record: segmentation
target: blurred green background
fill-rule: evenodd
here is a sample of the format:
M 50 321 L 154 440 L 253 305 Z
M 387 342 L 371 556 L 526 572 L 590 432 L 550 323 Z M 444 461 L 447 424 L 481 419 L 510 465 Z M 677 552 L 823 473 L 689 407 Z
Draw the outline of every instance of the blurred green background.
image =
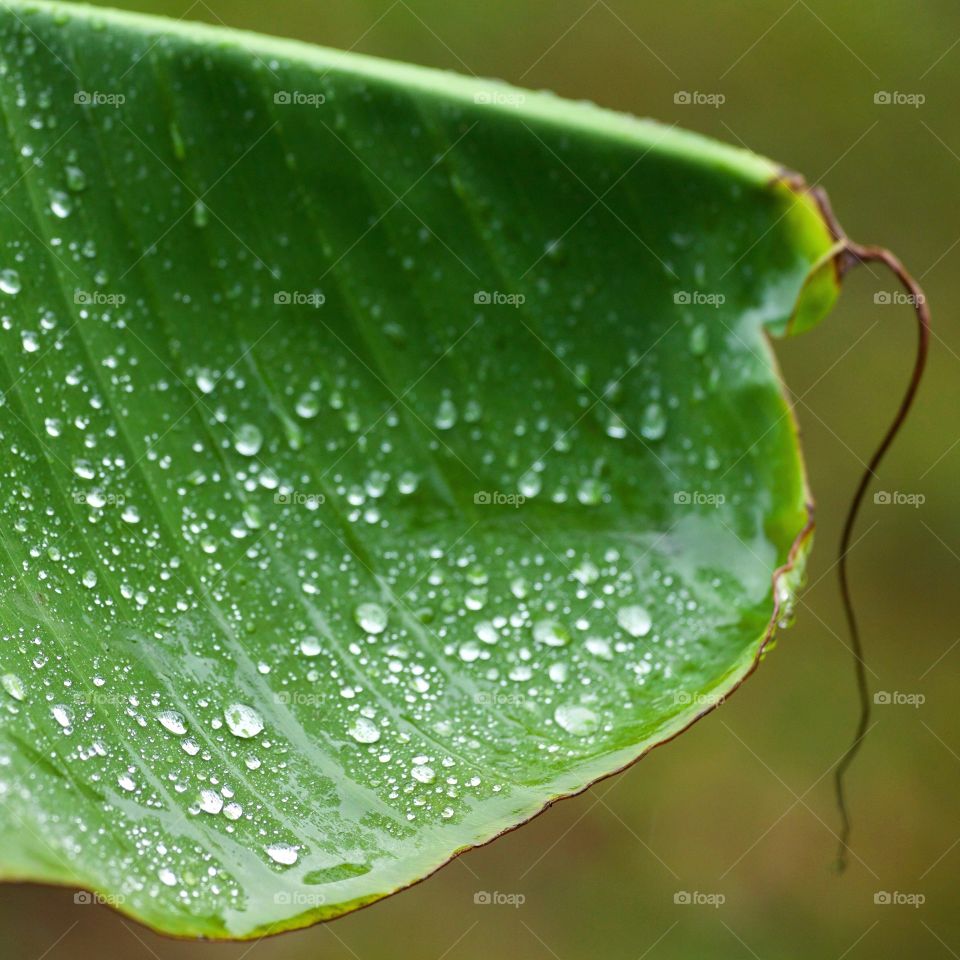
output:
M 960 297 L 960 7 L 945 0 L 839 5 L 821 0 L 675 0 L 668 4 L 632 4 L 622 0 L 487 0 L 363 0 L 322 4 L 312 0 L 128 0 L 132 9 L 247 28 L 424 64 L 487 75 L 675 123 L 767 154 L 828 188 L 840 219 L 851 237 L 892 247 L 922 281 L 932 305 L 936 327 L 929 372 L 914 416 L 873 489 L 923 495 L 921 506 L 866 503 L 850 565 L 875 690 L 922 696 L 922 705 L 878 705 L 876 724 L 850 778 L 855 857 L 845 877 L 832 874 L 837 824 L 831 773 L 856 724 L 856 700 L 834 565 L 843 513 L 863 465 L 893 414 L 910 368 L 915 332 L 909 308 L 874 304 L 874 293 L 896 289 L 890 278 L 863 270 L 848 277 L 839 307 L 818 330 L 776 347 L 799 417 L 818 513 L 817 543 L 797 621 L 753 679 L 722 709 L 631 770 L 551 809 L 531 824 L 461 858 L 412 890 L 334 923 L 252 944 L 204 945 L 165 940 L 101 907 L 74 905 L 71 891 L 9 885 L 0 887 L 0 956 L 14 960 L 237 958 L 416 958 L 420 960 L 633 958 L 956 957 L 960 954 L 960 808 L 960 716 L 956 686 L 960 644 L 954 597 L 960 553 L 960 511 L 955 507 L 960 465 L 960 340 L 952 306 Z M 524 895 L 522 907 L 474 904 L 477 890 Z M 674 904 L 678 890 L 723 895 L 722 906 Z M 721 107 L 675 103 L 679 91 L 724 95 Z M 924 95 L 920 106 L 874 103 L 879 91 Z M 874 903 L 879 891 L 923 895 L 921 906 Z

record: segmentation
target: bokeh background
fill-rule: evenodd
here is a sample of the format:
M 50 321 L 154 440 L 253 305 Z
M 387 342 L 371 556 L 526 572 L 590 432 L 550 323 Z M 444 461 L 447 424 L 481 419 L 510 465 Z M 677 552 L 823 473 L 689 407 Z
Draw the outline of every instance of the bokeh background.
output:
M 923 497 L 919 506 L 867 503 L 850 563 L 873 687 L 920 703 L 877 705 L 872 732 L 851 777 L 855 857 L 845 877 L 832 873 L 838 817 L 833 804 L 832 771 L 856 724 L 856 699 L 834 565 L 843 513 L 864 462 L 891 418 L 909 372 L 916 331 L 908 307 L 873 303 L 875 293 L 896 289 L 892 279 L 863 270 L 849 277 L 839 306 L 819 329 L 776 347 L 799 420 L 818 511 L 817 540 L 797 621 L 753 679 L 722 709 L 627 772 L 551 809 L 532 824 L 460 859 L 410 891 L 330 924 L 252 944 L 209 945 L 167 941 L 99 906 L 75 905 L 70 891 L 11 885 L 0 887 L 0 955 L 11 960 L 317 958 L 468 960 L 501 956 L 562 960 L 639 958 L 956 957 L 960 954 L 960 695 L 960 625 L 955 608 L 960 561 L 960 417 L 960 331 L 955 321 L 960 289 L 960 6 L 946 0 L 890 0 L 840 5 L 822 0 L 679 0 L 658 4 L 608 0 L 340 0 L 127 0 L 130 9 L 243 27 L 418 63 L 487 75 L 683 125 L 771 156 L 827 186 L 841 221 L 854 239 L 891 246 L 922 281 L 934 310 L 935 331 L 930 367 L 915 414 L 884 467 L 874 489 Z M 476 905 L 477 890 L 523 895 L 523 906 Z M 722 906 L 675 904 L 678 890 L 724 896 Z M 676 103 L 677 92 L 723 94 L 721 106 Z M 878 891 L 922 896 L 922 905 L 874 903 Z M 905 94 L 919 105 L 874 102 L 877 92 Z

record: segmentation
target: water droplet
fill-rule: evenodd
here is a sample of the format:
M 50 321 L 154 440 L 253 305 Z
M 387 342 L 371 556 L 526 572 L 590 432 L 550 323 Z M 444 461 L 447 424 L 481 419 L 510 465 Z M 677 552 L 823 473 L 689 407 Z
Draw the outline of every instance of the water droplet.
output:
M 409 495 L 416 491 L 419 483 L 419 479 L 417 475 L 408 471 L 400 475 L 397 482 L 399 492 L 404 495 Z
M 533 636 L 535 641 L 551 647 L 559 647 L 567 645 L 570 641 L 570 635 L 565 627 L 553 619 L 545 619 L 536 622 L 533 627 Z
M 372 721 L 365 717 L 359 716 L 348 730 L 349 735 L 359 743 L 369 744 L 377 742 L 380 738 L 380 730 Z
M 303 654 L 308 657 L 315 657 L 322 651 L 321 643 L 318 637 L 314 636 L 306 636 L 300 640 L 300 649 Z
M 83 585 L 89 589 L 91 589 L 96 586 L 98 579 L 96 572 L 92 570 L 88 570 L 83 574 L 82 581 Z
M 73 712 L 67 705 L 59 704 L 52 707 L 51 711 L 54 718 L 59 725 L 65 729 L 70 727 L 73 721 Z
M 554 710 L 554 718 L 557 724 L 563 729 L 574 736 L 583 737 L 589 736 L 597 731 L 599 727 L 599 720 L 596 714 L 588 708 L 578 705 L 561 705 Z
M 69 195 L 63 191 L 55 190 L 50 192 L 50 208 L 56 217 L 63 219 L 69 217 L 73 207 L 73 203 Z
M 471 640 L 464 643 L 460 646 L 458 651 L 459 657 L 463 662 L 470 663 L 475 661 L 479 658 L 481 651 L 480 647 L 476 642 Z
M 645 637 L 650 631 L 652 624 L 648 611 L 640 605 L 632 605 L 619 609 L 617 616 L 617 621 L 622 628 L 633 637 Z
M 201 790 L 199 806 L 200 810 L 212 815 L 216 815 L 220 813 L 223 807 L 224 802 L 222 796 L 215 790 L 209 788 Z
M 448 398 L 440 402 L 434 421 L 435 426 L 441 430 L 446 430 L 450 429 L 456 424 L 458 415 L 457 409 L 453 401 Z
M 40 341 L 36 331 L 25 330 L 21 332 L 21 341 L 24 352 L 33 353 L 40 349 Z
M 264 849 L 268 856 L 275 862 L 282 865 L 287 866 L 295 864 L 298 858 L 298 848 L 291 845 L 283 843 L 267 845 Z
M 298 399 L 295 406 L 296 413 L 301 417 L 305 419 L 310 419 L 318 415 L 320 407 L 319 400 L 315 394 L 311 393 L 304 393 Z
M 224 714 L 228 727 L 235 736 L 246 739 L 257 736 L 264 728 L 263 720 L 257 711 L 245 704 L 239 703 L 233 703 L 225 709 Z
M 5 674 L 0 679 L 0 684 L 9 695 L 16 700 L 21 701 L 25 699 L 26 692 L 23 683 L 19 677 L 13 674 Z
M 193 206 L 193 222 L 196 227 L 201 228 L 207 225 L 209 218 L 208 210 L 202 199 L 197 199 Z
M 174 887 L 177 883 L 177 879 L 174 873 L 169 868 L 161 868 L 157 875 L 159 880 L 165 885 L 169 887 Z
M 127 773 L 118 776 L 117 781 L 119 786 L 124 790 L 128 792 L 132 792 L 135 791 L 137 786 L 135 780 Z
M 183 736 L 186 732 L 185 719 L 178 711 L 168 710 L 162 712 L 157 715 L 157 719 L 163 727 L 172 733 L 178 736 Z
M 65 167 L 66 184 L 69 191 L 76 192 L 81 192 L 87 187 L 87 180 L 86 175 L 82 169 L 74 165 L 69 165 Z
M 198 388 L 203 394 L 210 394 L 214 389 L 216 385 L 216 381 L 214 376 L 211 371 L 205 368 L 200 368 L 195 375 L 195 381 Z
M 0 271 L 0 291 L 10 295 L 15 295 L 19 293 L 22 288 L 20 277 L 16 270 L 9 268 Z
M 659 403 L 653 402 L 646 406 L 642 419 L 640 430 L 643 437 L 650 440 L 659 440 L 665 435 L 667 428 L 667 422 L 665 414 Z
M 624 438 L 627 433 L 627 429 L 626 425 L 622 419 L 618 414 L 611 412 L 607 421 L 606 432 L 611 438 L 620 439 Z
M 366 632 L 372 634 L 381 634 L 385 629 L 388 622 L 388 615 L 386 610 L 377 603 L 368 602 L 358 605 L 354 614 L 357 624 Z
M 577 492 L 577 498 L 579 502 L 585 505 L 596 505 L 602 502 L 603 496 L 603 487 L 601 483 L 597 478 L 589 477 L 583 480 L 579 486 Z
M 435 771 L 430 767 L 426 765 L 417 765 L 412 768 L 411 773 L 414 779 L 422 783 L 429 784 L 435 780 Z
M 242 424 L 236 431 L 234 435 L 234 444 L 235 448 L 240 455 L 251 457 L 256 455 L 261 448 L 263 441 L 263 437 L 261 431 L 255 426 L 251 424 Z

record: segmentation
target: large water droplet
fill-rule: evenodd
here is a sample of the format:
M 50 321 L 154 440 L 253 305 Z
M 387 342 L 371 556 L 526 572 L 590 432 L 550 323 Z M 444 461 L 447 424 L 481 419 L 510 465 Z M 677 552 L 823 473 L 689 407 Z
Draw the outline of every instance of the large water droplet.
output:
M 359 716 L 354 722 L 348 731 L 351 737 L 360 743 L 368 744 L 377 742 L 380 738 L 380 730 L 372 721 L 365 717 Z
M 599 720 L 596 714 L 588 708 L 578 705 L 561 705 L 554 710 L 554 718 L 557 724 L 563 729 L 574 736 L 583 737 L 589 736 L 597 731 L 599 727 Z
M 385 629 L 388 622 L 388 615 L 386 610 L 377 603 L 367 602 L 357 606 L 355 613 L 355 620 L 364 631 L 371 634 L 381 634 Z
M 248 705 L 240 703 L 234 703 L 227 707 L 223 713 L 229 729 L 235 736 L 246 739 L 257 736 L 264 729 L 264 723 L 258 712 Z
M 652 625 L 651 618 L 647 610 L 639 605 L 632 605 L 621 608 L 618 612 L 617 619 L 620 626 L 633 637 L 645 637 L 649 632 Z
M 261 431 L 255 426 L 251 424 L 243 424 L 235 431 L 234 438 L 234 445 L 237 452 L 244 456 L 252 457 L 256 455 L 261 448 L 263 441 L 263 437 Z

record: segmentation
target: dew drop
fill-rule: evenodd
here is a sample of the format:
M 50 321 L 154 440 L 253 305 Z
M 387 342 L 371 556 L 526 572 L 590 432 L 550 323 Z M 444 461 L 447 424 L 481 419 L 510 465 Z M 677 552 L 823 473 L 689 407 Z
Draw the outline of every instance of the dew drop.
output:
M 645 408 L 641 423 L 640 431 L 643 437 L 650 440 L 659 440 L 665 435 L 667 428 L 667 422 L 665 414 L 659 403 L 652 402 Z
M 354 616 L 357 623 L 364 631 L 370 634 L 381 634 L 385 629 L 388 622 L 388 615 L 386 610 L 377 603 L 367 602 L 357 606 Z
M 178 711 L 168 710 L 162 712 L 157 715 L 157 719 L 162 726 L 170 732 L 178 736 L 183 736 L 186 732 L 185 719 Z
M 261 431 L 255 426 L 251 424 L 242 424 L 236 431 L 234 437 L 234 445 L 237 452 L 244 456 L 252 457 L 256 455 L 261 448 L 263 441 L 263 437 Z
M 263 720 L 257 711 L 248 705 L 240 703 L 233 703 L 225 709 L 224 716 L 231 733 L 240 738 L 247 739 L 257 736 L 264 728 Z
M 617 620 L 620 626 L 630 635 L 638 638 L 646 636 L 650 631 L 652 624 L 651 618 L 647 610 L 639 605 L 631 605 L 620 609 L 617 614 Z
M 291 845 L 283 843 L 267 845 L 264 849 L 268 856 L 275 862 L 282 865 L 287 866 L 295 864 L 298 858 L 298 852 L 297 848 Z
M 554 718 L 557 724 L 567 732 L 575 736 L 582 737 L 590 736 L 599 729 L 599 720 L 596 714 L 588 708 L 578 705 L 561 705 L 554 710 Z
M 0 684 L 7 693 L 16 700 L 21 701 L 25 699 L 26 692 L 23 683 L 19 677 L 13 674 L 5 674 L 0 679 Z
M 377 742 L 380 738 L 380 731 L 376 725 L 369 719 L 361 716 L 357 718 L 348 731 L 351 737 L 358 742 L 367 744 Z
M 21 291 L 22 287 L 21 281 L 19 275 L 15 269 L 8 268 L 0 271 L 0 291 L 10 295 L 16 295 Z
M 570 641 L 570 635 L 565 627 L 553 619 L 544 619 L 536 622 L 533 627 L 533 636 L 535 641 L 550 647 L 559 647 L 566 646 Z

